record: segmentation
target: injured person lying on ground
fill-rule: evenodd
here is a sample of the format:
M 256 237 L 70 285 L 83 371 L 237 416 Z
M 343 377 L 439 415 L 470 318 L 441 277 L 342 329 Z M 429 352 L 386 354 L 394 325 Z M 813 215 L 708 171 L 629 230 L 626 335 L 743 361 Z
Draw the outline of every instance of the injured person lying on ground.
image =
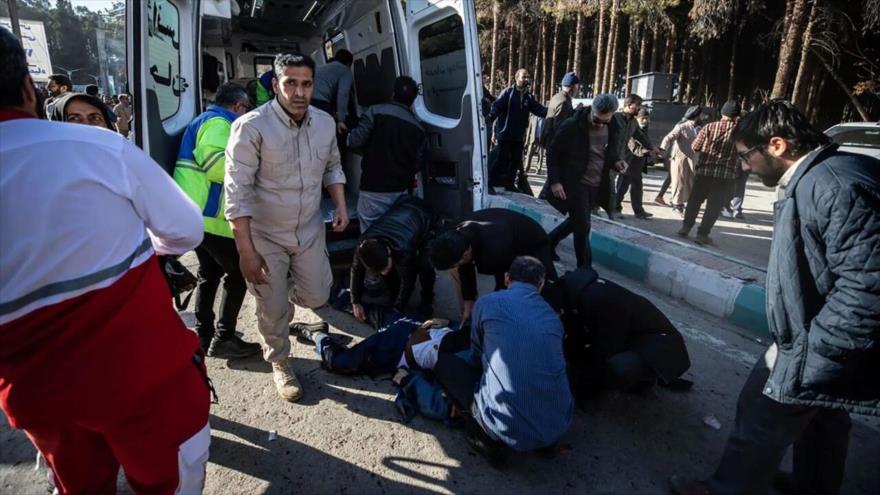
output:
M 544 296 L 561 315 L 565 330 L 565 352 L 572 389 L 579 395 L 593 393 L 603 389 L 634 392 L 647 389 L 657 384 L 676 390 L 688 390 L 693 383 L 680 378 L 690 367 L 689 355 L 682 336 L 665 315 L 649 300 L 610 281 L 603 279 L 592 269 L 580 269 L 566 273 L 557 283 L 545 289 Z

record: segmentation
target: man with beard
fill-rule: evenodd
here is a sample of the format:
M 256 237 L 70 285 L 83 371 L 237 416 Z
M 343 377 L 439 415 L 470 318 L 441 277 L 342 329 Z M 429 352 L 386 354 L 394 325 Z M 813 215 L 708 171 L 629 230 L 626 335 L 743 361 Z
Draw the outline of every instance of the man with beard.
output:
M 777 186 L 773 238 L 766 282 L 769 325 L 774 342 L 756 364 L 740 392 L 735 423 L 716 472 L 704 483 L 673 476 L 669 483 L 677 494 L 765 494 L 774 483 L 786 493 L 838 493 L 842 482 L 848 445 L 851 413 L 880 416 L 880 314 L 880 293 L 877 275 L 880 271 L 880 160 L 844 152 L 787 101 L 766 103 L 737 123 L 732 135 L 743 170 L 756 172 L 767 186 Z M 793 475 L 777 473 L 781 459 L 793 443 Z
M 47 89 L 49 96 L 45 102 L 45 115 L 51 120 L 53 120 L 53 111 L 52 106 L 57 99 L 72 91 L 73 86 L 69 76 L 62 74 L 54 74 L 49 76 L 48 80 Z

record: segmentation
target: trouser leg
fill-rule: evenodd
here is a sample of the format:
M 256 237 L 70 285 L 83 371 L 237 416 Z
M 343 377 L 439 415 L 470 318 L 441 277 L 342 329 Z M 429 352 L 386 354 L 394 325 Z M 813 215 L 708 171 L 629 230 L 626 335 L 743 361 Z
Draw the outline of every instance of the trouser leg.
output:
M 732 200 L 730 205 L 732 209 L 736 210 L 737 212 L 741 212 L 743 206 L 745 193 L 749 175 L 750 172 L 740 171 L 738 178 L 736 180 L 736 185 Z
M 734 186 L 732 179 L 712 179 L 709 185 L 707 204 L 697 233 L 703 235 L 708 235 L 720 215 L 722 209 L 729 200 L 731 188 Z
M 434 287 L 436 279 L 436 273 L 430 261 L 427 249 L 421 249 L 418 255 L 418 274 L 421 291 L 421 304 L 432 304 L 434 299 Z
M 399 197 L 408 194 L 404 191 L 387 193 L 381 192 L 361 191 L 358 197 L 357 206 L 357 210 L 360 232 L 365 232 L 369 227 L 373 223 L 386 213 Z
M 116 493 L 116 483 L 119 467 L 119 463 L 103 435 L 99 433 L 71 423 L 57 423 L 51 427 L 39 427 L 29 428 L 24 431 L 37 449 L 45 459 L 52 473 L 55 486 L 62 493 L 83 493 L 112 494 Z
M 223 273 L 222 268 L 213 258 L 203 242 L 195 251 L 199 264 L 197 275 L 197 284 L 195 298 L 196 331 L 202 339 L 211 339 L 215 334 L 215 322 L 214 303 Z
M 248 289 L 254 297 L 256 302 L 258 328 L 263 345 L 263 358 L 269 362 L 278 362 L 288 358 L 290 354 L 289 323 L 292 316 L 289 300 L 289 288 L 288 275 L 290 270 L 291 256 L 287 249 L 255 233 L 251 235 L 256 249 L 264 259 L 268 268 L 268 283 L 257 285 L 248 283 Z
M 762 391 L 769 376 L 769 371 L 763 355 L 757 362 L 742 388 L 738 399 L 735 423 L 716 471 L 707 482 L 709 493 L 715 495 L 738 494 L 762 494 L 768 491 L 787 448 L 800 436 L 821 410 L 815 407 L 800 406 L 780 403 L 764 395 Z M 843 459 L 832 459 L 836 463 Z
M 616 196 L 614 204 L 617 211 L 622 211 L 622 203 L 628 190 L 629 190 L 631 183 L 631 177 L 627 174 L 619 174 L 617 179 L 616 186 Z
M 446 391 L 450 399 L 458 409 L 469 413 L 474 400 L 475 390 L 481 376 L 481 370 L 473 366 L 455 354 L 445 352 L 439 354 L 433 372 L 438 384 Z
M 688 229 L 692 228 L 695 223 L 702 204 L 708 196 L 710 191 L 710 178 L 703 176 L 695 176 L 694 185 L 687 203 L 683 223 L 683 227 Z
M 659 197 L 663 197 L 666 193 L 670 186 L 672 181 L 671 174 L 672 176 L 671 171 L 667 175 L 664 181 L 661 186 L 659 191 L 657 195 Z
M 498 170 L 498 176 L 502 187 L 509 190 L 513 190 L 515 184 L 517 167 L 515 156 L 516 149 L 515 142 L 504 140 L 499 143 L 499 151 L 498 162 L 496 166 Z
M 290 273 L 294 283 L 290 302 L 297 305 L 312 309 L 321 307 L 327 303 L 332 282 L 332 270 L 326 253 L 324 233 L 322 229 L 319 234 L 296 250 L 291 258 Z
M 802 433 L 799 439 L 794 442 L 793 457 L 794 477 L 798 493 L 805 494 L 828 495 L 837 494 L 840 490 L 843 478 L 849 442 L 849 436 L 851 421 L 849 414 L 845 411 L 821 409 Z
M 223 280 L 223 291 L 220 303 L 220 317 L 217 327 L 217 337 L 221 339 L 233 336 L 236 330 L 238 317 L 247 289 L 246 282 L 240 270 L 238 253 L 233 239 L 214 235 L 206 233 L 202 245 L 216 264 L 220 266 L 225 274 Z
M 640 170 L 636 175 L 630 177 L 631 184 L 630 189 L 631 206 L 635 214 L 641 214 L 645 213 L 643 206 L 643 177 Z
M 567 205 L 569 212 L 569 217 L 566 221 L 570 223 L 568 229 L 572 232 L 573 238 L 573 244 L 576 257 L 576 267 L 581 267 L 590 266 L 590 259 L 588 237 L 590 217 L 591 213 L 589 209 L 589 201 L 583 198 L 584 193 L 579 186 L 577 191 L 570 191 L 567 200 Z

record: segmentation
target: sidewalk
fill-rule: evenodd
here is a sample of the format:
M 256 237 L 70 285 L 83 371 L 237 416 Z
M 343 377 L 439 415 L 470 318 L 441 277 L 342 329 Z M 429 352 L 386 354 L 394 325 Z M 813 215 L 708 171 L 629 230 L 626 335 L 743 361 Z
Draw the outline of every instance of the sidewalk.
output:
M 743 330 L 745 336 L 763 341 L 769 338 L 766 314 L 764 286 L 772 226 L 772 191 L 755 181 L 749 181 L 745 209 L 746 220 L 720 219 L 711 233 L 717 245 L 710 248 L 700 247 L 691 240 L 679 238 L 675 233 L 681 225 L 681 217 L 670 208 L 652 204 L 666 173 L 657 168 L 646 179 L 645 196 L 652 202 L 644 206 L 655 218 L 640 221 L 632 216 L 628 201 L 624 201 L 625 220 L 613 221 L 594 215 L 590 240 L 594 259 L 597 263 L 711 314 L 729 320 Z M 521 194 L 502 193 L 491 197 L 491 206 L 512 209 L 529 215 L 550 231 L 563 220 L 562 216 L 546 203 Z M 542 174 L 531 177 L 532 188 L 537 196 L 545 179 Z M 563 249 L 571 249 L 570 236 L 559 245 Z

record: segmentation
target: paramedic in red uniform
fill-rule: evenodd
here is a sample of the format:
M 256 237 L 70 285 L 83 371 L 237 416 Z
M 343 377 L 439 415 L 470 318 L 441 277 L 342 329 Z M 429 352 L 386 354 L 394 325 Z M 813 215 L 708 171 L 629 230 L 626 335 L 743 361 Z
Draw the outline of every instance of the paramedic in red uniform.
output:
M 114 494 L 120 465 L 135 494 L 202 493 L 210 436 L 208 421 L 210 395 L 197 335 L 186 328 L 172 307 L 170 294 L 155 255 L 185 253 L 201 243 L 203 229 L 201 213 L 157 163 L 117 133 L 97 127 L 37 120 L 33 84 L 20 43 L 8 30 L 0 28 L 0 149 L 0 375 L 0 405 L 12 427 L 24 430 L 51 467 L 56 487 L 61 494 Z

